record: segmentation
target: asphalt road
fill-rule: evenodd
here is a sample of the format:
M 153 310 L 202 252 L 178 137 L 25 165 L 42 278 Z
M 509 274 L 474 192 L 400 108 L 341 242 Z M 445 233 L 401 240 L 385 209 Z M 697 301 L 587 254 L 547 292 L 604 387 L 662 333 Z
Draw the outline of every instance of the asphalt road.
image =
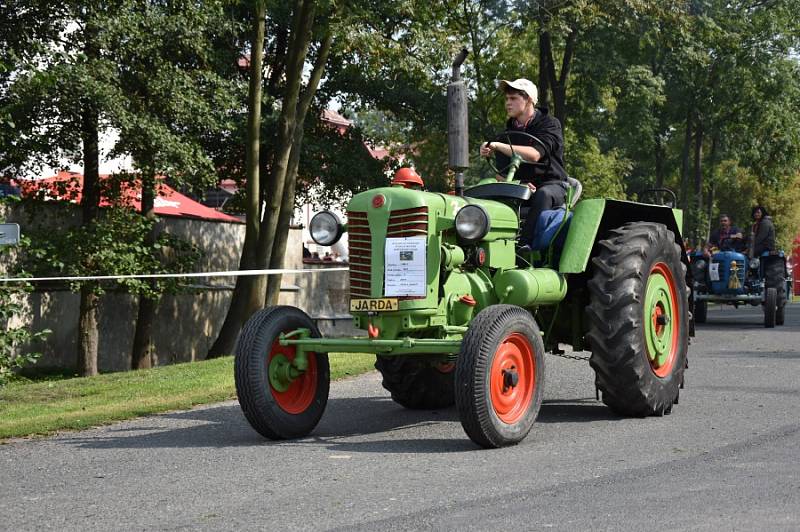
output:
M 42 440 L 14 442 L 0 446 L 0 530 L 266 530 L 323 529 L 406 530 L 410 529 L 497 530 L 513 527 L 526 530 L 799 530 L 800 520 L 800 303 L 788 308 L 786 326 L 764 330 L 759 309 L 709 309 L 709 323 L 699 328 L 691 348 L 686 386 L 671 416 L 623 420 L 594 399 L 593 375 L 587 363 L 548 356 L 545 400 L 537 423 L 525 442 L 515 447 L 489 451 L 477 449 L 464 435 L 454 409 L 435 412 L 408 412 L 391 402 L 375 373 L 333 384 L 327 413 L 311 438 L 283 443 L 266 442 L 250 429 L 235 402 L 162 415 Z

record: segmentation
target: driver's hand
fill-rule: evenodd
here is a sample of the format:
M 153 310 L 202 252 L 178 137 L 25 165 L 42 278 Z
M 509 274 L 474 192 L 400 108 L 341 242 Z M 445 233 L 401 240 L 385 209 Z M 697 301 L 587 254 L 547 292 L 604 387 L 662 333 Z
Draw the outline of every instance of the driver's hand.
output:
M 743 239 L 743 236 L 741 232 L 740 232 L 731 236 L 731 238 L 739 239 Z
M 480 148 L 480 155 L 483 157 L 491 157 L 495 150 L 495 149 L 491 142 L 487 142 L 483 144 L 482 144 Z
M 526 183 L 532 194 L 536 192 L 537 188 L 532 182 L 527 182 L 529 183 Z

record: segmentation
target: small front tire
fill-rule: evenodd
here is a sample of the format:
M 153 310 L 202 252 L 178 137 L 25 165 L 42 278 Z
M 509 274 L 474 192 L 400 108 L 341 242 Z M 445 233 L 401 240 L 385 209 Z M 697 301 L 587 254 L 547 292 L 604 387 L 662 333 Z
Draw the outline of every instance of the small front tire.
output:
M 291 439 L 305 436 L 313 430 L 324 412 L 328 399 L 330 376 L 328 357 L 325 353 L 307 353 L 308 367 L 302 374 L 282 384 L 275 377 L 278 369 L 291 363 L 297 354 L 293 346 L 281 346 L 278 341 L 281 334 L 301 329 L 308 329 L 312 337 L 319 338 L 320 334 L 315 324 L 307 314 L 301 310 L 291 306 L 277 306 L 263 309 L 255 313 L 248 321 L 243 329 L 236 347 L 235 362 L 235 384 L 240 405 L 247 420 L 256 431 L 270 439 Z M 274 375 L 270 379 L 270 366 Z
M 528 311 L 512 305 L 492 305 L 480 312 L 472 321 L 462 343 L 462 348 L 456 367 L 456 404 L 462 425 L 469 438 L 484 448 L 494 448 L 516 444 L 527 436 L 538 414 L 543 397 L 544 379 L 544 347 L 537 323 Z

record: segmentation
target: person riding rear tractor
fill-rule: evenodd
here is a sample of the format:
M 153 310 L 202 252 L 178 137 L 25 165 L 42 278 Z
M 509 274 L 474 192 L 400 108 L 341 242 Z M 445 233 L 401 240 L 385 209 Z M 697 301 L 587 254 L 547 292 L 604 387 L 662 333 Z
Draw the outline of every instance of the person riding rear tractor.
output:
M 775 240 L 775 230 L 771 218 L 764 207 L 760 205 L 753 207 L 751 215 L 754 222 L 751 229 L 750 243 L 749 248 L 751 251 L 750 257 L 757 257 L 766 251 L 775 251 L 776 247 Z
M 515 177 L 528 185 L 533 193 L 526 205 L 530 208 L 520 236 L 520 245 L 529 247 L 533 241 L 539 216 L 544 211 L 558 208 L 564 205 L 568 187 L 567 176 L 563 161 L 564 144 L 561 124 L 557 119 L 549 115 L 546 108 L 536 107 L 538 96 L 537 87 L 530 81 L 522 78 L 513 81 L 501 80 L 498 87 L 505 93 L 505 106 L 508 117 L 504 142 L 493 141 L 484 143 L 480 148 L 480 155 L 484 157 L 496 156 L 499 168 L 507 167 L 511 157 L 516 152 L 527 164 L 521 165 Z M 517 136 L 512 132 L 520 132 Z

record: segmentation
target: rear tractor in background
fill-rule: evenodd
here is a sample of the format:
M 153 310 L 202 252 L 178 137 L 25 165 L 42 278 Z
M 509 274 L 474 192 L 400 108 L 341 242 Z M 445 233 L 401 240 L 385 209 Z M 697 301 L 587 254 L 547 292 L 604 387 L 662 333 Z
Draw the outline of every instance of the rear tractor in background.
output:
M 532 429 L 544 397 L 546 351 L 559 352 L 562 345 L 591 352 L 590 362 L 602 401 L 621 416 L 640 416 L 670 414 L 684 384 L 690 325 L 687 258 L 682 246 L 682 212 L 665 206 L 606 199 L 580 199 L 580 184 L 572 179 L 565 208 L 545 222 L 532 252 L 521 252 L 517 239 L 530 190 L 513 179 L 521 158 L 514 156 L 501 181 L 490 178 L 465 190 L 459 173 L 468 165 L 466 134 L 466 94 L 457 72 L 465 53 L 456 60 L 450 88 L 450 167 L 457 171 L 456 195 L 422 191 L 422 180 L 408 168 L 396 175 L 392 185 L 356 194 L 348 204 L 346 224 L 329 210 L 316 214 L 309 228 L 315 242 L 328 247 L 348 231 L 350 267 L 350 310 L 356 327 L 366 332 L 357 338 L 324 338 L 305 311 L 284 305 L 259 310 L 247 323 L 238 342 L 235 360 L 235 381 L 241 409 L 255 430 L 270 439 L 300 438 L 310 433 L 323 415 L 329 394 L 329 352 L 374 353 L 384 386 L 398 404 L 411 409 L 439 409 L 455 404 L 465 434 L 483 448 L 518 444 Z
M 757 257 L 751 257 L 735 250 L 726 248 L 707 255 L 700 249 L 691 254 L 694 301 L 694 315 L 696 323 L 706 323 L 708 304 L 713 303 L 731 305 L 735 307 L 742 305 L 762 306 L 764 314 L 763 325 L 767 328 L 783 325 L 785 320 L 785 307 L 792 297 L 791 280 L 784 251 L 766 252 Z

